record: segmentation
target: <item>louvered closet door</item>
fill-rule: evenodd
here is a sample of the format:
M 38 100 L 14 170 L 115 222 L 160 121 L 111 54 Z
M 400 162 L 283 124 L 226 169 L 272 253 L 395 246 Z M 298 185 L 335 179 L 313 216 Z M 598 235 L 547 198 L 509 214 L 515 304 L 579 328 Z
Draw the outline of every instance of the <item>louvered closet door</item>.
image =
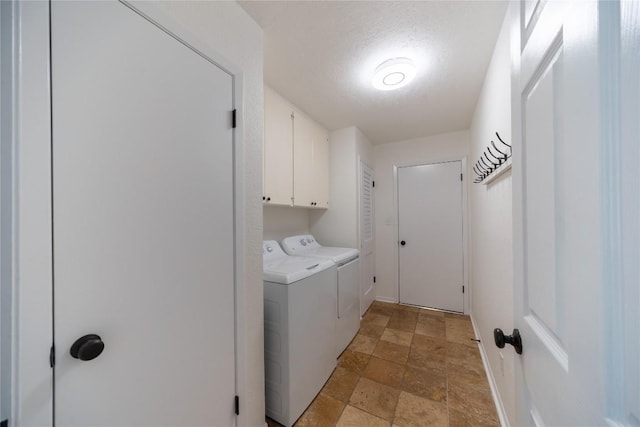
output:
M 360 240 L 360 263 L 361 269 L 360 282 L 360 311 L 362 316 L 365 313 L 375 298 L 375 291 L 373 278 L 374 274 L 374 214 L 373 210 L 374 206 L 373 170 L 361 161 L 360 166 Z

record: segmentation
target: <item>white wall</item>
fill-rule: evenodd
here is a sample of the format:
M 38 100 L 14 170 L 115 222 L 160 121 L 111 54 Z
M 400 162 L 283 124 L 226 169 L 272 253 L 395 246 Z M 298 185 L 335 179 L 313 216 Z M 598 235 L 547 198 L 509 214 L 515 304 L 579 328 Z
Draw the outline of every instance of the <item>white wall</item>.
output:
M 490 184 L 471 184 L 470 192 L 471 264 L 470 272 L 471 310 L 498 392 L 508 419 L 515 422 L 514 381 L 514 360 L 517 354 L 510 349 L 499 350 L 493 343 L 493 329 L 498 327 L 510 334 L 513 327 L 513 267 L 512 224 L 512 187 L 511 172 L 509 171 Z M 474 165 L 492 139 L 499 144 L 495 136 L 496 130 L 507 143 L 511 140 L 510 68 L 509 45 L 509 27 L 505 21 L 498 39 L 473 118 L 471 129 L 471 152 L 470 163 Z M 504 366 L 501 367 L 500 352 L 504 358 Z
M 358 162 L 361 157 L 372 167 L 373 148 L 367 137 L 357 127 L 348 127 L 330 133 L 329 138 L 329 210 L 310 210 L 309 215 L 311 233 L 324 245 L 331 246 L 359 248 L 359 233 L 358 210 L 359 204 L 358 191 L 359 167 Z
M 377 280 L 376 297 L 382 300 L 398 302 L 397 266 L 398 247 L 397 240 L 397 225 L 394 180 L 394 166 L 418 165 L 461 158 L 468 155 L 470 136 L 469 131 L 460 131 L 374 146 L 375 192 L 375 222 L 376 242 L 375 273 Z
M 309 234 L 309 216 L 308 209 L 304 208 L 298 208 L 283 206 L 271 206 L 265 205 L 263 208 L 263 217 L 264 225 L 263 232 L 264 240 L 276 240 L 279 242 L 286 237 L 293 235 L 304 234 Z

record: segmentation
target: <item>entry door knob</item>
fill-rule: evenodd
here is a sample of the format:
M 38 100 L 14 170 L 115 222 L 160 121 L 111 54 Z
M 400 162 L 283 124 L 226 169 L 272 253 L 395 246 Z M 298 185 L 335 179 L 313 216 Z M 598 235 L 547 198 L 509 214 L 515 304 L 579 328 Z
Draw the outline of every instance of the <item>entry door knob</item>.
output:
M 518 329 L 514 329 L 511 335 L 507 335 L 505 336 L 502 330 L 497 327 L 494 331 L 494 339 L 496 346 L 500 348 L 504 348 L 506 344 L 511 344 L 514 348 L 517 354 L 522 354 L 523 347 L 521 337 Z
M 407 241 L 403 240 L 400 242 L 401 246 L 405 246 L 406 244 L 406 242 Z
M 85 361 L 91 360 L 99 356 L 104 349 L 104 343 L 101 339 L 101 337 L 95 334 L 88 334 L 76 340 L 70 349 L 70 353 L 73 358 Z

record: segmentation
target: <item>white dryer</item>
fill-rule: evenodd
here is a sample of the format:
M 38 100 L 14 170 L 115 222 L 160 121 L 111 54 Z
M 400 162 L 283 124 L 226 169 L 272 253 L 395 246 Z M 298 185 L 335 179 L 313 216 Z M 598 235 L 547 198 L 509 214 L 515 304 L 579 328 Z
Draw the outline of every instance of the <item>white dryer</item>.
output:
M 355 336 L 360 328 L 359 297 L 359 250 L 351 248 L 326 247 L 319 244 L 312 235 L 299 235 L 286 238 L 282 241 L 283 250 L 290 255 L 300 255 L 332 260 L 337 266 L 337 304 L 334 312 L 337 318 L 336 331 L 336 358 L 341 354 Z
M 336 358 L 334 353 L 336 320 L 334 314 L 336 299 L 337 276 L 335 264 L 332 260 L 297 256 L 287 256 L 276 241 L 263 241 L 263 261 L 265 337 L 265 371 L 266 415 L 287 427 L 293 425 L 319 392 L 332 373 L 336 365 Z

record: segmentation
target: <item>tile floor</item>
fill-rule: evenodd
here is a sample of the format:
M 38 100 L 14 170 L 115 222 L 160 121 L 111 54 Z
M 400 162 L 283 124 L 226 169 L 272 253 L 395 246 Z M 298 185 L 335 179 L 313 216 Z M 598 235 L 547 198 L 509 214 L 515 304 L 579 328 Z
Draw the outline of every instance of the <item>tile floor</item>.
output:
M 363 319 L 359 333 L 340 357 L 336 369 L 320 393 L 297 422 L 296 427 L 351 426 L 355 427 L 400 426 L 499 426 L 499 422 L 469 317 L 375 301 Z M 280 426 L 275 421 L 267 419 L 269 427 Z

